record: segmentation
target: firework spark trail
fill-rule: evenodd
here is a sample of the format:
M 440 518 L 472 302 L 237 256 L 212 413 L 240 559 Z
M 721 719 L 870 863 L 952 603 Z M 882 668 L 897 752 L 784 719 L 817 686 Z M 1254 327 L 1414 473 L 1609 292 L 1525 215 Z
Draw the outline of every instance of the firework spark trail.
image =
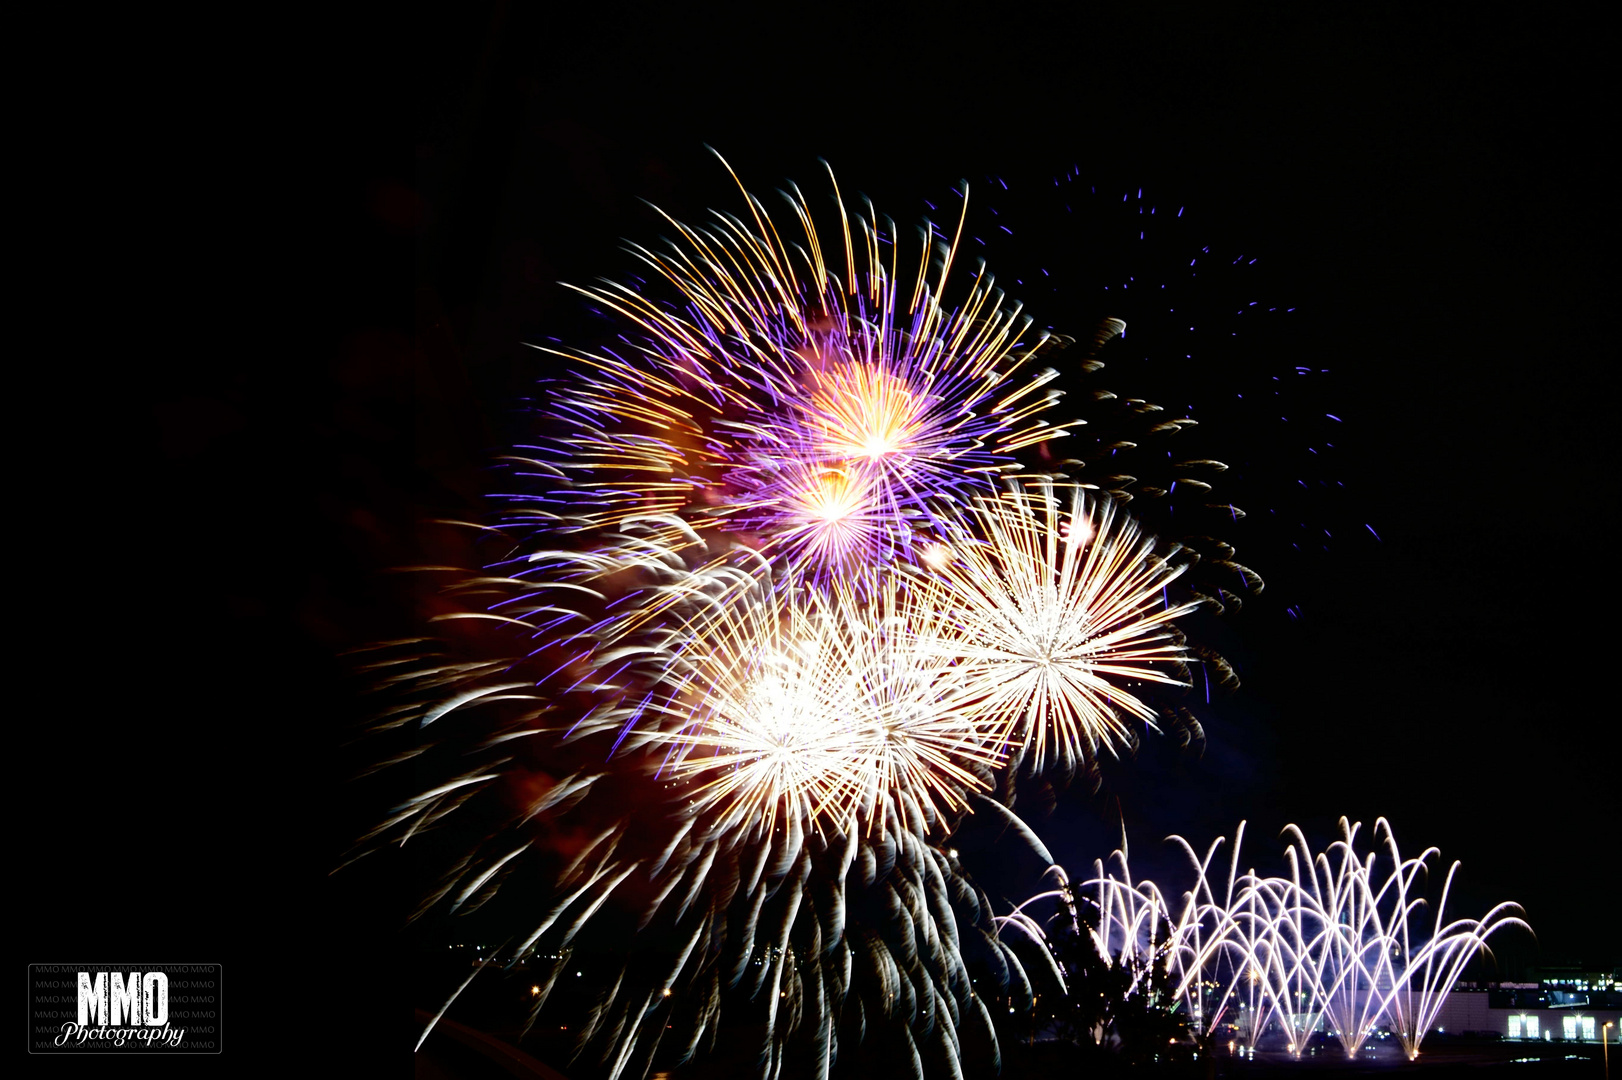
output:
M 1458 862 L 1450 867 L 1427 935 L 1414 926 L 1427 900 L 1418 883 L 1436 849 L 1404 859 L 1384 818 L 1376 822 L 1377 847 L 1364 856 L 1355 849 L 1359 826 L 1342 819 L 1342 838 L 1314 854 L 1297 826 L 1286 828 L 1288 875 L 1271 877 L 1238 873 L 1244 825 L 1236 832 L 1224 888 L 1219 893 L 1210 873 L 1221 839 L 1202 857 L 1181 837 L 1169 838 L 1185 852 L 1195 879 L 1175 916 L 1158 885 L 1132 880 L 1124 849 L 1115 853 L 1110 870 L 1100 861 L 1093 879 L 1073 884 L 1060 867 L 1050 868 L 1060 887 L 1037 894 L 997 920 L 1000 931 L 1013 927 L 1045 947 L 1048 926 L 1028 910 L 1048 900 L 1062 903 L 1058 917 L 1071 933 L 1086 933 L 1105 962 L 1150 976 L 1163 962 L 1197 1045 L 1208 1050 L 1225 1022 L 1249 1049 L 1273 1026 L 1283 1029 L 1289 1051 L 1299 1057 L 1310 1032 L 1327 1025 L 1351 1059 L 1379 1024 L 1391 1028 L 1411 1060 L 1468 960 L 1488 951 L 1487 938 L 1508 926 L 1529 929 L 1513 903 L 1498 904 L 1480 919 L 1446 919 L 1445 910 Z M 1041 952 L 1062 987 L 1063 975 L 1046 947 Z M 1092 903 L 1092 921 L 1079 916 L 1078 902 Z M 1149 991 L 1135 979 L 1129 994 Z M 1157 940 L 1160 925 L 1170 930 Z
M 537 405 L 548 432 L 510 456 L 498 527 L 475 526 L 500 552 L 480 573 L 455 575 L 443 594 L 465 608 L 435 617 L 445 634 L 473 635 L 472 660 L 442 656 L 426 638 L 379 651 L 371 670 L 403 700 L 375 728 L 403 745 L 389 759 L 444 778 L 402 801 L 361 845 L 401 844 L 449 825 L 481 831 L 419 908 L 468 912 L 503 903 L 519 927 L 501 962 L 552 955 L 555 966 L 537 982 L 531 1023 L 552 998 L 568 951 L 595 926 L 623 926 L 622 938 L 680 943 L 649 961 L 630 953 L 575 1035 L 574 1054 L 611 1077 L 645 1075 L 657 1054 L 681 1062 L 715 1050 L 721 1022 L 762 1033 L 758 1073 L 827 1075 L 843 1041 L 893 1037 L 918 1072 L 960 1073 L 967 1031 L 997 1059 L 996 1034 L 963 966 L 962 934 L 980 940 L 1029 997 L 1032 985 L 992 919 L 992 907 L 940 845 L 978 800 L 1013 815 L 988 796 L 999 770 L 1069 770 L 1134 742 L 1131 724 L 1157 722 L 1147 689 L 1188 686 L 1176 621 L 1200 600 L 1170 596 L 1189 561 L 1161 555 L 1112 498 L 1024 471 L 1016 452 L 1067 431 L 1038 417 L 1059 396 L 1029 364 L 1044 345 L 983 273 L 954 308 L 943 303 L 963 227 L 930 266 L 936 231 L 927 227 L 914 286 L 902 289 L 894 225 L 842 213 L 836 248 L 827 253 L 797 188 L 788 198 L 804 241 L 787 244 L 758 199 L 702 230 L 671 222 L 680 239 L 666 251 L 634 250 L 681 299 L 674 307 L 613 282 L 582 291 L 630 330 L 613 349 L 564 353 L 581 368 Z M 544 880 L 538 910 L 516 909 L 501 885 L 533 863 Z
M 1265 258 L 1215 239 L 1197 212 L 1161 202 L 1152 189 L 1096 187 L 1075 170 L 1066 170 L 1047 184 L 989 183 L 979 208 L 996 214 L 997 228 L 980 231 L 981 252 L 1034 308 L 1046 297 L 1062 297 L 1072 325 L 1081 329 L 1080 311 L 1117 316 L 1132 324 L 1131 339 L 1112 349 L 1111 366 L 1156 370 L 1162 411 L 1124 392 L 1082 410 L 1090 425 L 1064 444 L 1064 453 L 1087 460 L 1086 477 L 1115 473 L 1119 482 L 1100 485 L 1132 494 L 1132 510 L 1163 537 L 1193 542 L 1202 533 L 1226 534 L 1230 511 L 1210 491 L 1212 461 L 1193 461 L 1205 452 L 1181 445 L 1217 431 L 1251 430 L 1269 441 L 1269 453 L 1247 460 L 1244 479 L 1254 511 L 1267 518 L 1269 541 L 1304 553 L 1326 550 L 1359 536 L 1376 543 L 1377 521 L 1372 528 L 1343 501 L 1345 477 L 1337 478 L 1345 405 L 1328 396 L 1336 378 L 1317 351 L 1296 338 L 1295 306 L 1282 298 L 1296 290 Z M 1154 433 L 1158 421 L 1187 422 L 1198 416 L 1202 428 Z M 1221 584 L 1243 598 L 1231 580 Z M 1040 230 L 1040 245 L 1027 239 Z

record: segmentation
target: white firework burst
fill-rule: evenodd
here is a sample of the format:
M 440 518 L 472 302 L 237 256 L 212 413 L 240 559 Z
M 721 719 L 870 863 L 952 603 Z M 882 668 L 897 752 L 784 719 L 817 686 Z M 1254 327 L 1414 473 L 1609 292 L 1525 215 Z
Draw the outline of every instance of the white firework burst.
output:
M 1037 770 L 1055 764 L 1070 766 L 1132 742 L 1131 720 L 1154 726 L 1156 712 L 1128 687 L 1135 681 L 1185 688 L 1183 645 L 1171 623 L 1194 608 L 1199 601 L 1171 603 L 1167 586 L 1186 569 L 1154 554 L 1154 542 L 1106 497 L 1088 497 L 1073 487 L 1067 499 L 1050 481 L 1014 482 L 1000 498 L 973 500 L 958 530 L 925 549 L 921 565 L 910 567 L 909 612 L 928 630 L 917 639 L 920 650 L 952 660 L 960 693 L 973 704 L 981 726 L 1011 753 L 1025 751 Z
M 937 821 L 966 806 L 966 793 L 990 786 L 975 767 L 1000 765 L 1000 746 L 987 743 L 972 699 L 962 694 L 954 670 L 937 652 L 914 649 L 921 628 L 909 622 L 892 576 L 868 592 L 838 584 L 816 589 L 760 588 L 703 612 L 671 646 L 668 674 L 651 709 L 672 749 L 666 767 L 671 775 L 695 782 L 695 803 L 711 812 L 723 828 L 771 829 L 781 818 L 841 830 L 856 819 L 869 831 L 891 822 Z

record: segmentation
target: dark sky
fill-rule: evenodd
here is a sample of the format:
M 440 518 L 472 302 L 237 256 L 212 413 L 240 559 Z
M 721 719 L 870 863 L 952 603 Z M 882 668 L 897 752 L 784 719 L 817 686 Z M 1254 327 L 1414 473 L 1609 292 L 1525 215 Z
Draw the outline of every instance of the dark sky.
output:
M 303 947 L 387 975 L 396 884 L 386 873 L 335 886 L 325 878 L 359 812 L 337 781 L 354 759 L 342 744 L 361 714 L 337 651 L 414 630 L 421 596 L 386 567 L 457 555 L 421 519 L 476 513 L 488 460 L 514 428 L 513 402 L 544 369 L 522 342 L 589 333 L 591 322 L 556 282 L 625 272 L 619 241 L 662 235 L 645 198 L 690 219 L 735 197 L 704 145 L 720 149 L 756 191 L 793 179 L 820 199 L 819 157 L 905 227 L 965 177 L 982 229 L 992 208 L 1023 224 L 996 249 L 1012 264 L 1072 267 L 1045 291 L 1005 283 L 1041 324 L 1076 333 L 1110 306 L 1096 287 L 1118 272 L 1164 281 L 1200 250 L 1254 259 L 1189 294 L 1216 313 L 1234 295 L 1296 309 L 1289 324 L 1217 319 L 1191 366 L 1161 363 L 1147 306 L 1097 384 L 1207 416 L 1203 445 L 1234 466 L 1230 496 L 1252 513 L 1232 537 L 1269 589 L 1214 630 L 1244 685 L 1206 708 L 1207 754 L 1192 762 L 1149 744 L 1138 762 L 1110 773 L 1101 796 L 1069 791 L 1040 829 L 1067 863 L 1105 854 L 1117 813 L 1140 851 L 1174 829 L 1202 842 L 1248 816 L 1258 856 L 1291 819 L 1325 835 L 1337 816 L 1391 817 L 1406 848 L 1434 845 L 1466 866 L 1461 915 L 1503 898 L 1524 902 L 1549 960 L 1622 961 L 1609 868 L 1619 851 L 1608 566 L 1616 532 L 1612 368 L 1602 329 L 1615 198 L 1600 176 L 1604 90 L 1594 20 L 1572 7 L 1471 20 L 1362 4 L 1338 13 L 1241 15 L 1196 5 L 1036 19 L 979 8 L 723 15 L 602 3 L 565 14 L 557 5 L 428 5 L 311 31 L 269 96 L 286 120 L 264 144 L 266 200 L 293 211 L 264 291 L 264 321 L 210 345 L 189 340 L 144 386 L 118 517 L 149 570 L 129 586 L 127 642 L 87 680 L 119 691 L 82 708 L 97 741 L 81 790 L 115 787 L 131 768 L 153 780 L 153 816 L 174 823 L 165 848 L 64 864 L 34 911 L 47 960 L 128 939 L 94 919 L 88 893 L 108 873 L 170 899 L 141 939 L 167 958 L 222 960 L 248 975 Z M 1088 262 L 1087 231 L 1055 208 L 1053 178 L 1064 175 L 1110 229 L 1124 220 L 1113 200 L 1187 210 L 1174 226 Z M 1316 373 L 1283 391 L 1303 428 L 1260 422 L 1228 399 L 1299 365 Z M 1322 446 L 1323 411 L 1342 417 L 1334 452 L 1305 470 L 1304 445 Z M 1306 527 L 1333 532 L 1322 551 L 1291 548 Z M 1283 490 L 1296 479 L 1344 484 L 1311 496 Z M 86 831 L 101 819 L 83 802 L 65 820 Z M 316 323 L 286 345 L 279 330 Z

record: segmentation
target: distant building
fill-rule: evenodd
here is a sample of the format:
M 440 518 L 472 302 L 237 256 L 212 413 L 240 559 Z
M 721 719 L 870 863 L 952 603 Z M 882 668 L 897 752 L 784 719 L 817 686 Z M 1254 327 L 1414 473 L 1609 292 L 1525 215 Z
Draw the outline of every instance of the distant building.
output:
M 1615 1042 L 1622 1029 L 1622 982 L 1616 974 L 1565 967 L 1539 970 L 1540 982 L 1520 983 L 1459 984 L 1448 994 L 1436 1016 L 1432 1030 L 1447 1033 L 1488 1035 L 1515 1040 L 1600 1042 L 1607 1022 L 1613 1024 L 1608 1039 Z

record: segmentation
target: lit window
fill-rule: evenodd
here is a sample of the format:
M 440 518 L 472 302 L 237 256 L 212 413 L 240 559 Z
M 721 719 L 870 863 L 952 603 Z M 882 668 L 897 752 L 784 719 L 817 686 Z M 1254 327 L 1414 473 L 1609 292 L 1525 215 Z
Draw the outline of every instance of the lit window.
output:
M 1508 1017 L 1508 1038 L 1522 1038 L 1522 1026 L 1523 1017 L 1518 1015 L 1513 1015 Z
M 1533 1015 L 1525 1017 L 1526 1027 L 1526 1033 L 1528 1037 L 1533 1038 L 1538 1037 L 1539 1031 L 1539 1021 L 1537 1016 Z
M 1583 1040 L 1593 1040 L 1595 1037 L 1595 1019 L 1592 1017 L 1580 1017 L 1582 1036 Z
M 1562 1019 L 1562 1028 L 1563 1038 L 1569 1040 L 1574 1040 L 1577 1036 L 1577 1018 L 1572 1016 L 1564 1016 Z

